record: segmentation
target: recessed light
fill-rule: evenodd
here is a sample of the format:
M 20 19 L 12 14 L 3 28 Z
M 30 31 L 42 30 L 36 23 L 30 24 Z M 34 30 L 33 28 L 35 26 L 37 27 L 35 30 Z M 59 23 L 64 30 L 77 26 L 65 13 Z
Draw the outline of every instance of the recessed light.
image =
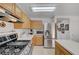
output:
M 55 7 L 32 7 L 32 11 L 35 12 L 52 12 L 57 8 Z

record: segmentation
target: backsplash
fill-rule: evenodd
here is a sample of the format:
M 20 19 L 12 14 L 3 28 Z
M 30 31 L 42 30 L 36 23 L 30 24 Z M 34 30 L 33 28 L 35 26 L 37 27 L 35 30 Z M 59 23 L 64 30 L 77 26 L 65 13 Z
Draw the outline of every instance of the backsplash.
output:
M 5 23 L 5 27 L 1 27 L 0 25 L 0 33 L 3 33 L 10 32 L 14 31 L 14 25 L 13 24 L 8 22 L 0 21 L 0 23 L 3 22 Z
M 27 38 L 28 37 L 29 29 L 15 29 L 15 30 L 18 34 L 18 38 Z

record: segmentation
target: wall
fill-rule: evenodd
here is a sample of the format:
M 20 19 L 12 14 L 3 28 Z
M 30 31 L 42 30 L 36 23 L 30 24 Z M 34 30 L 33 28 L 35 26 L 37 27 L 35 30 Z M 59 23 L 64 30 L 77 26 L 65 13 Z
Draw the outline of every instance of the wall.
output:
M 71 34 L 65 35 L 68 36 L 69 35 L 69 39 L 74 40 L 78 42 L 79 42 L 79 16 L 61 16 L 64 17 L 68 17 L 70 21 L 69 24 L 70 25 L 69 28 L 69 33 Z M 56 34 L 59 35 L 61 37 L 63 37 L 63 35 Z M 57 19 L 57 16 L 56 17 Z M 66 40 L 66 37 L 65 38 Z
M 57 30 L 57 39 L 63 39 L 61 40 L 66 39 L 70 39 L 70 31 L 68 30 L 69 31 L 66 30 L 65 29 L 63 34 L 61 31 Z M 63 20 L 60 20 L 62 21 L 57 23 L 58 28 L 60 28 L 60 24 L 65 24 L 63 25 L 68 24 L 69 24 L 69 19 L 63 18 Z M 65 27 L 65 26 L 64 25 L 64 27 Z
M 70 37 L 71 39 L 76 41 L 79 42 L 79 16 L 70 16 Z
M 29 37 L 29 29 L 15 29 L 15 30 L 18 34 L 18 40 L 30 40 Z
M 12 23 L 6 22 L 5 21 L 6 26 L 4 27 L 0 27 L 0 33 L 2 33 L 5 32 L 3 33 L 14 31 L 14 25 Z M 2 21 L 0 21 L 0 22 L 4 22 Z

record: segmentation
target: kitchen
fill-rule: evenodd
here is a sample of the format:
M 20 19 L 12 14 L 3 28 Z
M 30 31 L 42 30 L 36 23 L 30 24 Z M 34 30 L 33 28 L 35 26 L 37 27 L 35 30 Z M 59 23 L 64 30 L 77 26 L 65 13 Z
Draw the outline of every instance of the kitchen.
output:
M 41 46 L 44 50 L 43 46 L 44 44 L 44 25 L 42 21 L 40 20 L 31 20 L 30 17 L 28 17 L 26 13 L 20 8 L 22 7 L 19 7 L 19 4 L 13 3 L 0 3 L 0 17 L 1 23 L 0 21 L 1 27 L 0 32 L 1 30 L 0 34 L 1 33 L 0 41 L 1 41 L 0 55 L 31 55 L 36 52 L 33 52 L 34 48 L 34 46 L 38 47 L 40 48 Z M 46 49 L 49 50 L 51 53 L 52 49 L 51 49 Z M 48 21 L 44 20 L 45 21 L 47 22 Z M 40 51 L 42 52 L 41 54 L 44 52 Z M 26 7 L 26 4 L 25 5 Z
M 78 21 L 79 17 L 78 12 L 79 12 L 78 8 L 79 4 L 74 4 L 74 3 L 72 4 L 68 3 L 70 4 L 60 3 L 0 3 L 0 55 L 74 55 L 79 54 L 78 52 L 79 39 L 78 34 L 79 36 L 78 30 L 79 30 L 78 26 L 79 20 Z M 73 43 L 73 47 L 72 45 Z

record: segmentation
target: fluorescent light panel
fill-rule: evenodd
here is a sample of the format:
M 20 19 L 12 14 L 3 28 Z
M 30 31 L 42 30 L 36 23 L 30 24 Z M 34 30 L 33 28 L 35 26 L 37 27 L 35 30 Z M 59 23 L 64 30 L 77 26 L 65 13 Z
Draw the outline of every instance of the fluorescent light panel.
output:
M 55 10 L 57 8 L 55 7 L 32 7 L 32 11 L 35 12 L 51 12 Z

